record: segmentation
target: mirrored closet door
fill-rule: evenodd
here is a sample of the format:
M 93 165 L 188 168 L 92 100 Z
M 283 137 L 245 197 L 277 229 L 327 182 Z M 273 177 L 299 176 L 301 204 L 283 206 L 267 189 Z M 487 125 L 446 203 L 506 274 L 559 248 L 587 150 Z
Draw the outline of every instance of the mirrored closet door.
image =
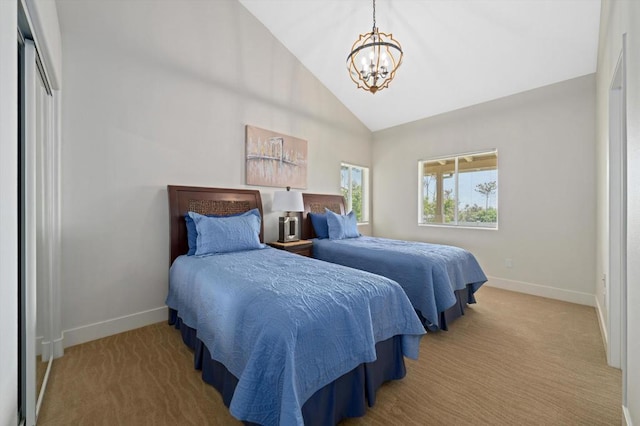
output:
M 18 41 L 19 69 L 19 141 L 19 250 L 20 314 L 20 418 L 28 426 L 36 424 L 54 357 L 52 325 L 52 281 L 55 275 L 54 248 L 52 234 L 56 227 L 53 220 L 56 216 L 52 210 L 56 179 L 51 179 L 55 166 L 53 162 L 56 157 L 52 151 L 54 130 L 53 123 L 53 97 L 34 42 L 28 38 L 28 32 L 19 31 Z

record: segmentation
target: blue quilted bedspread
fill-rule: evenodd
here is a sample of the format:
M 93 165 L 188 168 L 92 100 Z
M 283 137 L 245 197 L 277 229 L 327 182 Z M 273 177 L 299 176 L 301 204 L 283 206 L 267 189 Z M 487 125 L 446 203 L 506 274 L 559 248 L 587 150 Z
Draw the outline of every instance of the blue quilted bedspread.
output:
M 430 326 L 439 327 L 439 313 L 444 311 L 456 303 L 454 291 L 463 289 L 469 285 L 474 293 L 487 279 L 473 254 L 466 250 L 452 246 L 360 236 L 362 237 L 337 240 L 315 239 L 313 248 L 314 258 L 367 271 L 390 278 L 402 286 L 414 307 L 424 316 Z
M 239 381 L 229 408 L 232 415 L 240 419 L 267 425 L 303 425 L 301 409 L 305 401 L 319 389 L 364 362 L 376 360 L 375 343 L 402 334 L 403 355 L 416 359 L 424 329 L 402 288 L 396 283 L 386 278 L 270 248 L 255 250 L 215 255 L 206 257 L 180 256 L 171 267 L 167 305 L 176 310 L 186 325 L 196 329 L 198 337 L 205 343 L 214 359 L 222 363 Z

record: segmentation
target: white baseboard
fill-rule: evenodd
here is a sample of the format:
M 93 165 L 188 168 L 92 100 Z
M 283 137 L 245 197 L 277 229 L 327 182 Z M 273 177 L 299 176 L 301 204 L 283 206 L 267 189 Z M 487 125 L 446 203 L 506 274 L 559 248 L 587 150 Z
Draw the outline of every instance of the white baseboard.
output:
M 631 415 L 629 411 L 628 407 L 623 405 L 622 407 L 623 411 L 623 421 L 626 423 L 623 423 L 627 426 L 633 426 L 633 421 L 632 423 Z
M 36 338 L 36 342 L 35 346 L 36 350 L 36 356 L 41 356 L 43 351 L 43 341 L 44 337 L 42 336 L 37 336 Z
M 42 336 L 36 337 L 36 345 L 37 351 L 36 355 L 42 356 L 42 359 L 47 360 L 51 355 L 51 350 L 55 359 L 63 355 L 62 338 L 56 339 L 53 342 L 53 347 L 50 346 L 50 342 L 44 340 Z
M 605 350 L 605 353 L 607 353 L 607 359 L 608 357 L 608 337 L 606 324 L 604 318 L 604 313 L 599 302 L 598 298 L 596 296 L 596 309 L 598 321 Z
M 60 342 L 64 348 L 120 333 L 166 320 L 168 319 L 167 306 L 157 308 L 95 323 L 63 331 L 63 336 Z
M 542 285 L 489 276 L 486 285 L 489 286 L 522 293 L 549 298 L 584 305 L 595 307 L 596 305 L 595 295 L 591 294 Z
M 61 337 L 57 339 L 54 339 L 53 344 L 53 353 L 54 359 L 60 357 L 64 355 L 64 347 L 63 343 L 64 343 L 63 337 Z

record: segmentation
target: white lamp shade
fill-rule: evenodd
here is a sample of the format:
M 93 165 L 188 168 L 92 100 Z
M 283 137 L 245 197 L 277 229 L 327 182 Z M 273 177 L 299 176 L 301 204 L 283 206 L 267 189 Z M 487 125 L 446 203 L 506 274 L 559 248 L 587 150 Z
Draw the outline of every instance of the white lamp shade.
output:
M 273 211 L 296 212 L 300 212 L 304 211 L 304 207 L 302 195 L 300 192 L 294 191 L 275 191 L 274 194 L 272 209 Z

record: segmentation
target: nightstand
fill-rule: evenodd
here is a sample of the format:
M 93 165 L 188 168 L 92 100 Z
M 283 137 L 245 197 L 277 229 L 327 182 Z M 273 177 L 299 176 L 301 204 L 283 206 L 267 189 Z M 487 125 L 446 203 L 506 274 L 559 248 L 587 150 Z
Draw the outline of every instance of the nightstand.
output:
M 313 242 L 310 240 L 298 240 L 300 241 L 282 243 L 277 241 L 268 243 L 268 245 L 274 248 L 287 251 L 293 253 L 308 257 L 312 257 L 312 250 Z

